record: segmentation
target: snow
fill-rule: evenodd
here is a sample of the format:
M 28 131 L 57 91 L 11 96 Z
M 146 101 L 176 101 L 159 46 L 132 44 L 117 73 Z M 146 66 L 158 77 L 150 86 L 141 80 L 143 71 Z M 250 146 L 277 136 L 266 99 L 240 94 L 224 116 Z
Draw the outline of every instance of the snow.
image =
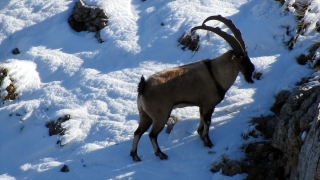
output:
M 9 75 L 1 85 L 1 96 L 5 95 L 3 91 L 9 82 L 9 76 L 14 79 L 18 99 L 6 102 L 0 105 L 0 179 L 165 179 L 243 179 L 247 174 L 241 174 L 230 177 L 210 172 L 213 163 L 221 160 L 222 156 L 238 160 L 244 157 L 241 145 L 254 141 L 253 137 L 245 140 L 242 135 L 248 133 L 252 128 L 248 121 L 253 117 L 273 114 L 269 109 L 274 101 L 274 96 L 281 90 L 286 89 L 291 90 L 299 79 L 315 72 L 307 65 L 303 66 L 297 64 L 295 59 L 300 53 L 305 53 L 319 35 L 310 28 L 300 36 L 293 50 L 289 51 L 283 44 L 292 36 L 296 26 L 295 17 L 290 13 L 285 13 L 278 3 L 272 0 L 261 1 L 247 0 L 191 0 L 159 1 L 124 0 L 120 1 L 102 0 L 84 0 L 87 5 L 98 5 L 104 7 L 110 18 L 108 26 L 101 30 L 102 44 L 98 43 L 93 33 L 72 31 L 67 21 L 76 0 L 58 0 L 50 2 L 43 0 L 0 0 L 0 66 L 9 69 Z M 241 31 L 251 60 L 255 65 L 257 71 L 263 74 L 262 79 L 248 85 L 240 74 L 222 102 L 217 106 L 213 115 L 209 135 L 215 147 L 206 149 L 195 131 L 199 121 L 198 107 L 178 108 L 171 113 L 180 119 L 169 135 L 163 130 L 159 135 L 158 141 L 163 151 L 170 157 L 162 161 L 155 156 L 147 133 L 141 138 L 137 151 L 143 162 L 134 163 L 129 155 L 134 132 L 138 125 L 139 118 L 136 106 L 137 85 L 142 75 L 148 76 L 160 70 L 207 58 L 213 58 L 227 51 L 230 47 L 223 39 L 213 34 L 200 31 L 200 50 L 194 54 L 190 51 L 183 51 L 178 45 L 177 39 L 192 27 L 200 24 L 207 16 L 220 14 L 232 20 Z M 66 129 L 65 135 L 50 136 L 45 125 L 50 120 L 55 120 L 69 113 L 72 118 L 61 125 Z M 319 16 L 320 1 L 312 1 L 311 10 L 306 14 L 306 18 L 316 23 Z M 219 22 L 209 21 L 207 25 L 222 26 L 223 30 L 231 32 Z M 64 164 L 71 170 L 67 173 L 59 172 Z M 15 56 L 10 52 L 17 47 L 21 53 Z M 318 81 L 320 75 L 315 73 L 314 80 Z
M 304 141 L 307 134 L 307 132 L 305 130 L 301 135 L 301 140 Z

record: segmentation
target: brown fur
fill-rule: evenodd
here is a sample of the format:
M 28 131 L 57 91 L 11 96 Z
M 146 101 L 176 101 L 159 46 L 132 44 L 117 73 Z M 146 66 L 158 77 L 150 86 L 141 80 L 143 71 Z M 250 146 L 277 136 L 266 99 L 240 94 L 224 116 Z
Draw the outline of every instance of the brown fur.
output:
M 171 80 L 175 78 L 180 76 L 186 72 L 186 70 L 182 68 L 173 68 L 175 69 L 171 69 L 163 72 L 157 76 L 159 82 L 162 83 L 166 83 L 166 82 Z

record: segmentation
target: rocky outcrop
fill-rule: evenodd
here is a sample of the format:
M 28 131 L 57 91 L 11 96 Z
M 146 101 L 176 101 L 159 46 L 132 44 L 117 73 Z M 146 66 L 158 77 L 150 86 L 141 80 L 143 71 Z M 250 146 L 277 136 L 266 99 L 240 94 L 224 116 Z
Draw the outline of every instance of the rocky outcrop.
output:
M 317 166 L 319 158 L 319 156 L 311 155 L 313 151 L 317 150 L 319 152 L 320 141 L 317 137 L 318 123 L 318 117 L 320 98 L 320 87 L 315 87 L 307 90 L 301 89 L 297 89 L 293 91 L 281 109 L 276 115 L 278 121 L 271 142 L 272 146 L 279 149 L 283 152 L 283 159 L 282 157 L 285 172 L 285 176 L 287 176 L 291 179 L 315 179 L 309 177 L 315 177 L 317 167 L 312 170 L 307 166 Z M 303 178 L 308 177 L 310 178 Z
M 216 172 L 220 171 L 225 175 L 231 176 L 240 173 L 248 173 L 247 180 L 301 180 L 320 180 L 320 117 L 319 113 L 320 95 L 320 86 L 315 86 L 311 88 L 298 88 L 292 91 L 281 91 L 275 98 L 276 101 L 270 109 L 275 113 L 271 116 L 261 117 L 252 119 L 252 123 L 256 125 L 256 131 L 249 132 L 247 136 L 257 137 L 257 130 L 264 136 L 264 140 L 248 144 L 243 147 L 246 157 L 240 162 L 226 159 L 213 165 L 212 172 Z
M 253 123 L 257 124 L 256 128 L 268 139 L 267 143 L 258 143 L 247 145 L 245 150 L 247 155 L 246 161 L 248 162 L 246 165 L 253 168 L 247 168 L 248 178 L 246 179 L 270 179 L 272 176 L 275 179 L 305 180 L 313 180 L 320 179 L 320 131 L 319 127 L 320 119 L 319 113 L 320 93 L 320 87 L 316 86 L 309 89 L 299 88 L 294 90 L 290 93 L 289 91 L 281 91 L 276 97 L 276 101 L 270 110 L 275 111 L 275 115 L 266 117 L 253 119 Z M 256 172 L 263 169 L 264 169 L 265 174 L 259 177 L 255 176 Z M 259 153 L 260 157 L 253 155 Z

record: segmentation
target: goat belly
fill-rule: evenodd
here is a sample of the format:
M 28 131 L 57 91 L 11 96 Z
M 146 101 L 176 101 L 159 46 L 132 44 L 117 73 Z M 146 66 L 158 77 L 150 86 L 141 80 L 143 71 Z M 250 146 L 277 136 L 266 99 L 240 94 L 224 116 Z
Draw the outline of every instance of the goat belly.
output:
M 191 106 L 197 106 L 195 104 L 189 103 L 183 102 L 185 103 L 178 103 L 174 104 L 173 109 L 186 107 Z

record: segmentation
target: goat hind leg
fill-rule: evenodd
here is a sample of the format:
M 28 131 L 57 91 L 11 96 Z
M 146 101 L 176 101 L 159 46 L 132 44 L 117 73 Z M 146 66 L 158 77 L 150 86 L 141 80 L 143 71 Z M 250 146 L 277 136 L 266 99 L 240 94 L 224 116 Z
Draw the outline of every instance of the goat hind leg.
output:
M 135 162 L 141 161 L 141 160 L 137 154 L 137 149 L 138 143 L 142 135 L 148 130 L 152 123 L 152 119 L 147 114 L 143 109 L 139 110 L 140 119 L 138 128 L 136 130 L 134 133 L 134 137 L 132 145 L 132 148 L 130 152 L 130 156 L 132 156 L 133 161 L 137 161 Z
M 200 136 L 202 135 L 203 131 L 204 124 L 203 121 L 203 117 L 202 119 L 203 115 L 201 109 L 200 110 L 200 120 L 197 131 Z
M 154 123 L 149 135 L 151 142 L 152 145 L 154 149 L 155 155 L 159 157 L 161 160 L 166 159 L 169 157 L 164 153 L 163 153 L 159 147 L 157 140 L 158 135 L 162 130 L 164 127 L 165 123 Z

